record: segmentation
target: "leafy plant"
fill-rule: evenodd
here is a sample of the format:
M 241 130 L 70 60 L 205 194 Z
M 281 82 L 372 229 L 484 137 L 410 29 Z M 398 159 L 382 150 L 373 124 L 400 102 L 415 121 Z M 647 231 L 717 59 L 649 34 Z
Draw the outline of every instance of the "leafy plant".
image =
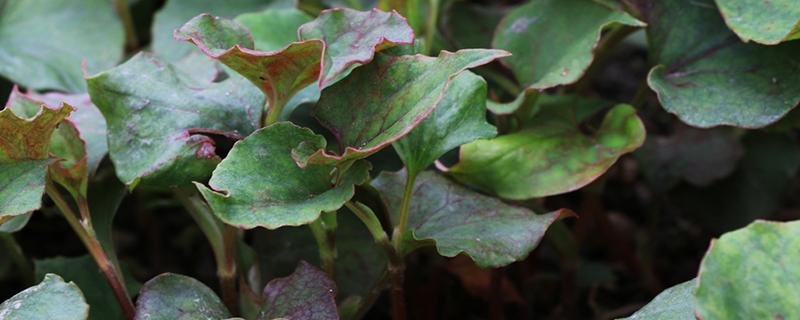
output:
M 800 317 L 800 222 L 765 222 L 789 202 L 783 195 L 794 184 L 800 160 L 795 107 L 800 103 L 800 6 L 791 1 L 705 0 L 542 0 L 493 2 L 445 0 L 316 1 L 250 0 L 220 1 L 0 0 L 0 74 L 10 83 L 8 101 L 0 112 L 0 239 L 3 246 L 0 275 L 28 287 L 0 304 L 0 319 L 359 319 L 367 317 L 423 318 L 411 276 L 435 278 L 444 271 L 471 295 L 487 299 L 490 319 L 502 319 L 510 303 L 557 318 L 700 319 L 792 319 Z M 680 238 L 658 228 L 666 224 L 698 236 L 701 249 L 712 239 L 705 255 L 695 253 L 688 271 L 663 282 L 673 284 L 648 303 L 606 313 L 596 300 L 597 283 L 615 283 L 615 263 L 594 263 L 594 235 L 647 291 L 623 303 L 634 303 L 661 290 L 654 267 L 658 237 Z M 202 237 L 213 261 L 217 283 L 208 283 L 204 266 L 182 261 L 180 269 L 143 267 L 141 255 L 119 249 L 132 232 L 115 219 L 119 211 L 165 233 L 171 242 L 185 242 L 186 252 Z M 29 229 L 48 224 L 50 216 L 61 216 L 89 254 L 82 256 L 25 255 L 32 248 L 59 244 L 25 237 Z M 635 64 L 618 58 L 626 47 L 640 58 L 639 74 L 628 89 L 608 66 Z M 519 287 L 551 290 L 557 282 L 564 298 L 521 297 Z M 575 308 L 576 295 L 570 288 L 588 283 L 591 311 Z M 625 218 L 604 204 L 630 202 L 646 217 Z M 524 277 L 530 282 L 511 283 L 506 273 L 528 274 L 555 267 L 555 277 Z M 177 232 L 166 231 L 172 211 L 185 211 L 194 223 L 178 219 Z M 442 312 L 432 317 L 468 317 L 474 314 Z M 790 213 L 777 216 L 782 221 L 798 217 Z M 534 312 L 511 312 L 519 318 Z

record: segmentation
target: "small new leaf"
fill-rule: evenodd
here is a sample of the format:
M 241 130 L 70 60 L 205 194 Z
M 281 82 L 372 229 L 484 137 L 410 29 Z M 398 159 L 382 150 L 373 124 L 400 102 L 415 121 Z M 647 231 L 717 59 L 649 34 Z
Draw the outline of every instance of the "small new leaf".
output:
M 155 277 L 144 284 L 137 299 L 135 320 L 163 320 L 186 319 L 224 319 L 232 316 L 216 294 L 204 284 L 190 277 L 170 273 L 166 273 Z
M 287 277 L 271 280 L 263 290 L 264 307 L 256 319 L 260 320 L 285 319 L 326 320 L 338 320 L 336 300 L 336 284 L 322 271 L 304 261 L 300 261 L 293 274 Z
M 632 315 L 626 318 L 619 320 L 696 320 L 695 314 L 696 300 L 693 293 L 697 283 L 694 279 L 689 281 L 676 285 L 665 290 L 658 295 L 649 303 Z
M 26 320 L 37 319 L 60 320 L 87 320 L 89 315 L 89 308 L 79 288 L 72 282 L 66 283 L 60 276 L 48 273 L 40 283 L 17 294 L 0 304 L 0 319 L 7 320 Z

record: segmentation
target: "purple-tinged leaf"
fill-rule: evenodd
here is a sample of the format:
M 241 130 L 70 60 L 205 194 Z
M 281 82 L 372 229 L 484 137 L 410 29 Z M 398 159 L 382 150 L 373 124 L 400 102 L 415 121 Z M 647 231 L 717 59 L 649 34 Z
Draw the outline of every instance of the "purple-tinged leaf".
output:
M 364 158 L 386 147 L 404 136 L 431 114 L 444 98 L 448 86 L 453 78 L 465 70 L 485 64 L 508 55 L 504 50 L 468 49 L 452 53 L 443 50 L 437 58 L 418 55 L 393 56 L 387 55 L 378 55 L 374 62 L 353 71 L 351 75 L 325 90 L 313 111 L 315 116 L 338 140 L 339 152 L 330 152 L 324 149 L 316 149 L 306 145 L 299 146 L 293 152 L 293 156 L 300 166 L 310 164 L 331 164 L 343 161 Z
M 257 320 L 288 319 L 321 320 L 339 320 L 336 303 L 336 284 L 322 271 L 302 260 L 293 273 L 289 277 L 275 279 L 269 282 L 263 290 L 264 307 L 259 315 Z
M 164 320 L 187 319 L 224 319 L 232 316 L 216 294 L 209 288 L 199 281 L 187 276 L 169 273 L 164 273 L 146 282 L 142 288 L 136 303 L 136 309 L 135 320 Z

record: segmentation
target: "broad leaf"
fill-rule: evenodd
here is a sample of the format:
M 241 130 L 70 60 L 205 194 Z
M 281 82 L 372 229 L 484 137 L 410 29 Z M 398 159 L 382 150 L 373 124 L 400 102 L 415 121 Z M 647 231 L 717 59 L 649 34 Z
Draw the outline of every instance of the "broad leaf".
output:
M 727 125 L 749 128 L 759 128 L 775 122 L 800 103 L 800 79 L 796 76 L 800 71 L 800 64 L 793 62 L 800 51 L 800 42 L 789 42 L 775 46 L 765 46 L 742 43 L 724 24 L 712 1 L 708 0 L 682 0 L 678 1 L 653 1 L 652 6 L 647 12 L 649 24 L 648 31 L 651 58 L 659 64 L 648 74 L 648 85 L 658 94 L 658 98 L 665 110 L 676 115 L 687 124 L 698 127 L 707 127 Z
M 357 162 L 334 184 L 331 176 L 334 166 L 321 165 L 304 168 L 298 167 L 291 157 L 292 148 L 302 143 L 324 148 L 326 143 L 324 137 L 314 134 L 311 130 L 299 127 L 287 122 L 280 122 L 259 130 L 240 142 L 236 143 L 226 158 L 222 161 L 214 172 L 209 183 L 210 188 L 196 182 L 196 185 L 215 213 L 225 223 L 247 229 L 258 227 L 273 229 L 285 226 L 296 226 L 312 222 L 324 211 L 335 211 L 354 195 L 354 185 L 363 183 L 368 177 L 369 164 L 365 162 Z
M 31 217 L 33 212 L 29 212 L 21 215 L 11 216 L 10 218 L 6 218 L 0 219 L 0 233 L 12 233 L 16 232 L 20 230 L 26 226 Z
M 319 88 L 325 88 L 347 75 L 357 66 L 368 63 L 372 60 L 376 52 L 397 45 L 414 43 L 414 33 L 405 18 L 401 16 L 396 12 L 385 12 L 375 9 L 365 12 L 348 9 L 337 8 L 324 11 L 313 21 L 302 26 L 298 30 L 298 35 L 301 40 L 320 39 L 326 44 L 321 75 L 319 81 Z
M 745 42 L 752 40 L 764 44 L 777 44 L 784 41 L 800 38 L 800 7 L 795 0 L 772 0 L 768 1 L 754 0 L 715 0 L 727 25 Z
M 292 8 L 284 9 L 269 9 L 259 12 L 248 13 L 237 16 L 235 20 L 249 29 L 252 34 L 255 49 L 267 52 L 281 49 L 291 42 L 297 41 L 297 29 L 302 25 L 312 20 L 312 18 L 302 11 Z
M 316 118 L 335 135 L 339 145 L 339 153 L 331 153 L 324 149 L 314 149 L 307 146 L 301 146 L 292 153 L 299 165 L 333 163 L 349 160 L 364 158 L 378 151 L 404 136 L 431 114 L 444 98 L 446 90 L 452 79 L 465 70 L 485 64 L 509 54 L 499 50 L 471 49 L 458 51 L 454 53 L 442 51 L 437 58 L 418 55 L 392 56 L 379 54 L 373 62 L 352 72 L 352 74 L 324 91 L 313 112 Z
M 140 53 L 122 65 L 87 79 L 92 100 L 104 115 L 108 124 L 109 153 L 121 180 L 132 188 L 142 179 L 145 184 L 162 187 L 186 184 L 193 180 L 205 179 L 221 159 L 216 155 L 213 139 L 200 133 L 221 135 L 234 138 L 242 138 L 256 129 L 260 118 L 262 97 L 256 89 L 234 78 L 201 89 L 195 88 L 184 82 L 173 67 L 145 53 Z
M 257 319 L 262 320 L 281 319 L 338 320 L 336 301 L 336 284 L 326 276 L 324 272 L 302 260 L 291 276 L 272 280 L 263 290 L 264 307 Z
M 164 273 L 146 282 L 142 288 L 136 303 L 136 320 L 163 320 L 186 319 L 224 319 L 232 316 L 216 294 L 204 284 L 190 277 L 169 273 Z
M 71 258 L 61 257 L 51 258 L 35 261 L 35 269 L 37 279 L 44 277 L 45 274 L 52 273 L 58 274 L 66 281 L 74 282 L 81 290 L 86 300 L 90 307 L 89 314 L 91 319 L 123 319 L 122 311 L 118 303 L 110 286 L 102 273 L 91 256 L 86 255 L 79 257 Z M 132 295 L 138 292 L 140 285 L 126 270 L 123 270 L 123 274 L 128 293 Z
M 603 29 L 614 24 L 623 24 L 631 26 L 643 26 L 644 24 L 626 13 L 591 0 L 544 0 L 532 1 L 511 11 L 499 24 L 493 40 L 493 47 L 507 50 L 514 55 L 505 60 L 524 87 L 536 89 L 544 89 L 575 82 L 582 76 L 593 60 L 594 50 L 598 43 Z
M 552 97 L 542 95 L 537 101 L 539 112 L 527 122 L 532 124 L 522 131 L 487 140 L 480 140 L 461 146 L 460 161 L 447 172 L 460 181 L 509 199 L 524 199 L 554 195 L 579 189 L 603 174 L 619 157 L 636 149 L 644 142 L 646 133 L 643 124 L 630 105 L 617 105 L 608 112 L 599 127 L 590 134 L 585 134 L 580 127 L 583 122 L 608 104 L 571 96 Z
M 40 283 L 17 294 L 0 304 L 0 319 L 7 320 L 26 320 L 37 319 L 60 320 L 87 320 L 89 315 L 89 308 L 79 288 L 73 283 L 66 283 L 60 276 L 48 273 Z
M 21 215 L 40 208 L 41 198 L 44 193 L 47 168 L 51 161 L 48 157 L 48 153 L 50 138 L 59 123 L 67 117 L 73 109 L 68 105 L 63 105 L 56 108 L 52 108 L 29 101 L 23 101 L 19 99 L 12 99 L 6 107 L 0 113 L 0 224 L 14 216 Z
M 550 224 L 560 217 L 575 214 L 564 210 L 538 215 L 526 208 L 509 205 L 497 199 L 479 194 L 452 182 L 434 172 L 424 171 L 416 178 L 409 211 L 409 234 L 405 235 L 407 241 L 416 240 L 433 240 L 439 253 L 447 257 L 453 257 L 464 252 L 481 267 L 500 267 L 525 258 L 539 243 Z M 404 171 L 393 173 L 382 172 L 372 183 L 381 193 L 393 217 L 397 220 L 402 200 L 405 181 Z
M 800 255 L 797 250 L 800 246 L 800 221 L 782 223 L 758 220 L 745 228 L 724 234 L 718 240 L 713 240 L 701 264 L 697 278 L 698 284 L 695 293 L 697 300 L 697 316 L 703 319 L 793 319 L 800 318 L 800 311 L 797 304 L 800 299 L 800 291 L 797 286 L 800 282 L 800 271 L 796 268 L 800 263 Z
M 84 92 L 86 88 L 81 69 L 84 60 L 89 70 L 102 70 L 113 66 L 122 58 L 124 38 L 122 25 L 110 2 L 105 0 L 85 0 L 81 1 L 59 0 L 28 0 L 24 1 L 3 1 L 0 13 L 0 73 L 12 81 L 30 89 L 53 89 L 71 92 Z
M 696 300 L 692 292 L 696 286 L 695 279 L 676 285 L 665 290 L 658 295 L 653 300 L 638 311 L 623 320 L 695 320 L 695 312 Z
M 486 110 L 487 92 L 486 81 L 470 72 L 464 72 L 455 78 L 447 89 L 446 94 L 439 106 L 433 113 L 403 138 L 395 142 L 393 146 L 411 174 L 415 175 L 447 152 L 461 145 L 477 139 L 494 137 L 497 133 L 496 129 L 486 122 Z
M 441 32 L 445 42 L 457 49 L 468 48 L 485 48 L 490 47 L 493 36 L 498 24 L 507 11 L 506 7 L 503 3 L 495 2 L 489 2 L 485 4 L 469 2 L 450 2 L 443 11 L 446 13 L 441 17 Z
M 169 62 L 176 62 L 190 54 L 193 50 L 191 45 L 175 41 L 173 37 L 173 31 L 179 28 L 187 21 L 201 13 L 208 13 L 227 18 L 233 18 L 242 13 L 261 11 L 270 8 L 289 8 L 294 6 L 293 1 L 283 0 L 228 0 L 224 1 L 212 0 L 168 0 L 162 9 L 154 15 L 152 30 L 152 50 L 160 57 Z

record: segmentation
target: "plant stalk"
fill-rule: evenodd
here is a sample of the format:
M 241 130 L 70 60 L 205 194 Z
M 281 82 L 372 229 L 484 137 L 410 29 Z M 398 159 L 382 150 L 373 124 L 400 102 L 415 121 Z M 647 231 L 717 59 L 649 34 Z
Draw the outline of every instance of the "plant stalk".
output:
M 121 19 L 124 25 L 125 33 L 126 47 L 129 53 L 133 53 L 137 50 L 139 46 L 138 39 L 136 33 L 132 16 L 128 5 L 127 0 L 114 0 L 113 2 L 117 13 Z
M 426 22 L 425 37 L 425 54 L 430 55 L 433 47 L 433 43 L 437 29 L 437 25 L 439 12 L 439 0 L 430 0 L 430 8 L 428 18 Z
M 408 171 L 406 171 L 406 181 L 402 200 L 400 210 L 398 223 L 393 232 L 392 239 L 395 249 L 401 256 L 404 255 L 403 238 L 408 228 L 408 218 L 411 199 L 416 178 L 416 174 L 412 174 Z
M 310 224 L 309 227 L 314 237 L 319 249 L 319 253 L 322 264 L 322 269 L 327 273 L 329 277 L 333 279 L 335 275 L 335 262 L 337 254 L 335 244 L 331 239 L 329 233 L 323 225 L 322 216 L 319 217 L 319 218 Z
M 287 101 L 282 101 L 276 98 L 272 99 L 267 99 L 265 103 L 264 109 L 262 112 L 262 117 L 261 121 L 262 127 L 266 127 L 277 122 Z M 274 96 L 278 93 L 273 93 Z
M 91 227 L 90 220 L 82 221 L 77 217 L 79 217 L 62 196 L 53 183 L 48 179 L 46 186 L 46 192 L 53 201 L 75 233 L 84 244 L 87 250 L 93 258 L 111 287 L 115 297 L 119 304 L 125 317 L 130 320 L 134 319 L 135 313 L 135 308 L 122 280 L 121 274 L 109 257 L 107 256 L 98 240 L 94 235 L 94 231 Z M 84 204 L 79 204 L 79 210 L 81 210 L 81 216 L 92 217 L 88 211 L 88 206 Z
M 24 254 L 22 248 L 11 233 L 0 232 L 0 243 L 6 248 L 4 252 L 9 255 L 11 260 L 21 274 L 25 285 L 31 285 L 35 282 L 35 277 L 32 266 Z

